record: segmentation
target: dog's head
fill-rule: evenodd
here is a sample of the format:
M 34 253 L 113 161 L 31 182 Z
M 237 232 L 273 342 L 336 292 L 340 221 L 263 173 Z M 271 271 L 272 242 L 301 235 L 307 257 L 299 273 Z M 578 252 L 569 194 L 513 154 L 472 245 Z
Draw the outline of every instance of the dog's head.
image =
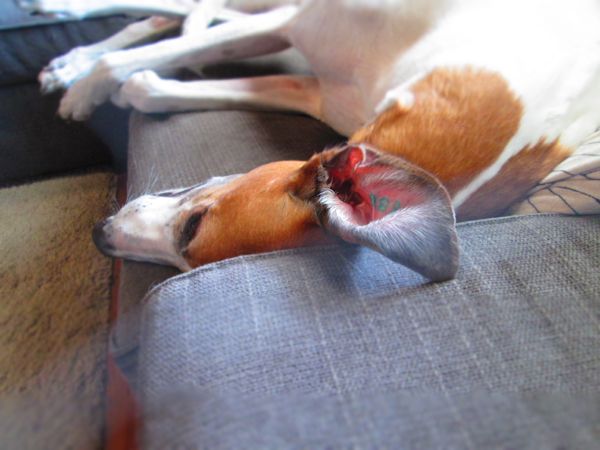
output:
M 94 240 L 102 251 L 111 256 L 169 264 L 185 270 L 207 263 L 239 255 L 308 245 L 324 241 L 330 234 L 346 241 L 367 246 L 435 281 L 450 279 L 456 274 L 458 263 L 458 249 L 454 215 L 447 192 L 434 177 L 402 159 L 384 154 L 363 144 L 332 149 L 316 155 L 306 162 L 284 161 L 261 166 L 244 175 L 215 178 L 206 183 L 189 188 L 142 196 L 125 205 L 116 215 L 97 225 L 94 231 Z

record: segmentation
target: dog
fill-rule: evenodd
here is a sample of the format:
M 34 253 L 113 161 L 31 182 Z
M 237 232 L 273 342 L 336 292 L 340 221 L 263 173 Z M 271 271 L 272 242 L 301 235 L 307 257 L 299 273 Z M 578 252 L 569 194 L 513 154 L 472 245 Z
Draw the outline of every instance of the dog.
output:
M 307 161 L 281 161 L 261 166 L 244 175 L 214 178 L 197 186 L 142 196 L 126 204 L 117 214 L 96 226 L 93 235 L 97 246 L 107 255 L 173 265 L 184 270 L 238 255 L 317 244 L 335 237 L 372 248 L 434 281 L 450 280 L 457 273 L 459 252 L 455 221 L 497 216 L 544 177 L 600 124 L 600 4 L 595 0 L 314 0 L 294 2 L 253 15 L 238 11 L 254 2 L 238 2 L 236 12 L 224 0 L 176 1 L 129 0 L 125 6 L 138 5 L 136 11 L 166 15 L 135 23 L 113 38 L 58 59 L 39 75 L 45 91 L 68 88 L 58 111 L 64 118 L 85 119 L 98 104 L 108 100 L 146 112 L 239 108 L 297 111 L 315 117 L 350 138 L 346 144 L 316 154 Z M 159 78 L 155 71 L 225 61 L 276 52 L 292 46 L 307 59 L 314 76 L 281 75 L 237 80 L 179 82 Z M 182 36 L 138 48 L 118 50 L 179 24 L 184 16 Z M 101 2 L 102 8 L 75 8 L 78 17 L 105 11 L 120 11 L 118 1 Z M 22 1 L 30 9 L 51 10 L 56 0 Z M 207 28 L 214 18 L 220 24 Z

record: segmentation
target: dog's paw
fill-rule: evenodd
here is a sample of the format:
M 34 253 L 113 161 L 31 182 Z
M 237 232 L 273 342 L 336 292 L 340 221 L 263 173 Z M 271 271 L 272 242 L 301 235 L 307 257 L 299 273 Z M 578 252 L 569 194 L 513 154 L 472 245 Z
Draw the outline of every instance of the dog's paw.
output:
M 80 19 L 86 16 L 88 9 L 84 0 L 18 0 L 18 5 L 24 10 L 34 14 L 40 14 L 63 18 L 73 18 Z
M 95 52 L 90 50 L 86 47 L 80 47 L 72 50 L 70 52 L 51 61 L 48 66 L 41 71 L 38 77 L 41 87 L 42 93 L 49 93 L 63 89 L 68 89 L 77 81 L 90 73 L 95 64 L 101 56 L 101 53 Z
M 128 79 L 127 79 L 118 92 L 112 98 L 113 103 L 121 107 L 132 107 L 141 112 L 148 113 L 162 112 L 167 110 L 171 110 L 166 103 L 168 102 L 168 95 L 165 88 L 171 81 L 161 79 L 154 71 L 148 70 L 133 73 Z
M 110 96 L 98 90 L 98 87 L 90 83 L 88 79 L 83 79 L 73 85 L 65 94 L 61 100 L 58 113 L 63 119 L 68 120 L 83 121 L 89 118 L 96 107 L 103 103 Z
M 60 103 L 59 114 L 62 118 L 80 121 L 87 119 L 96 107 L 108 100 L 119 88 L 123 77 L 119 76 L 119 72 L 115 66 L 104 56 L 95 64 L 89 75 L 77 81 L 68 89 Z

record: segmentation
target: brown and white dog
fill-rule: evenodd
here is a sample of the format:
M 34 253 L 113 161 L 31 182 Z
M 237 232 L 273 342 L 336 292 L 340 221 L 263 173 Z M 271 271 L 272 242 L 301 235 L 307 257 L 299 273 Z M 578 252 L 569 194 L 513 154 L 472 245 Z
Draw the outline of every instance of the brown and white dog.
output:
M 223 7 L 224 0 L 159 2 L 137 0 L 100 2 L 111 11 L 130 8 L 175 16 L 189 15 L 180 37 L 128 50 L 119 49 L 178 21 L 152 18 L 129 27 L 113 39 L 70 54 L 54 62 L 40 76 L 44 89 L 69 88 L 60 106 L 61 116 L 81 119 L 87 117 L 95 105 L 109 99 L 122 106 L 130 105 L 147 112 L 226 108 L 249 108 L 299 111 L 318 118 L 349 137 L 349 144 L 317 154 L 308 161 L 285 161 L 268 164 L 243 175 L 212 179 L 204 185 L 139 197 L 126 205 L 121 211 L 98 226 L 94 233 L 98 246 L 108 255 L 171 264 L 184 270 L 232 256 L 314 244 L 332 235 L 373 248 L 435 281 L 454 277 L 459 259 L 454 219 L 482 218 L 498 214 L 524 195 L 600 124 L 600 1 L 590 0 L 309 0 L 253 15 L 240 15 Z M 314 77 L 276 76 L 238 80 L 181 82 L 161 79 L 152 70 L 210 63 L 279 51 L 292 45 L 309 61 Z M 23 1 L 31 8 L 57 11 L 56 0 Z M 206 30 L 206 25 L 218 15 L 224 22 Z

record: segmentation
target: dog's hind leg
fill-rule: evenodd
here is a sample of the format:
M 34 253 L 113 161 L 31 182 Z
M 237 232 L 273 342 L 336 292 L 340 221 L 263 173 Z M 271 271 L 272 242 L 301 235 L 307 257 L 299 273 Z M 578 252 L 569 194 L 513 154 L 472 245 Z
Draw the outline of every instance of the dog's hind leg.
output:
M 49 13 L 61 13 L 81 18 L 101 15 L 116 14 L 143 15 L 180 16 L 187 16 L 202 3 L 217 3 L 213 0 L 18 0 L 22 7 L 34 12 Z M 275 9 L 280 7 L 302 3 L 300 0 L 220 0 L 224 20 L 240 17 L 241 14 L 257 13 Z M 80 15 L 76 16 L 79 10 Z
M 119 50 L 148 41 L 177 28 L 181 25 L 181 21 L 176 19 L 168 19 L 155 16 L 148 19 L 133 23 L 114 35 L 102 41 L 91 45 L 74 48 L 66 54 L 52 60 L 42 71 L 38 77 L 43 93 L 49 93 L 61 89 L 67 89 L 75 82 L 88 74 L 101 56 L 109 52 Z
M 184 17 L 196 6 L 196 2 L 192 0 L 18 0 L 19 6 L 30 12 L 78 19 L 115 14 L 137 15 L 142 16 L 155 15 L 177 17 Z
M 119 90 L 121 84 L 134 73 L 146 69 L 180 68 L 262 55 L 282 50 L 290 46 L 286 36 L 286 27 L 294 17 L 297 11 L 296 7 L 290 6 L 264 13 L 245 17 L 210 28 L 201 36 L 191 35 L 167 40 L 143 47 L 109 53 L 101 57 L 89 75 L 75 83 L 67 92 L 61 102 L 59 112 L 62 117 L 82 120 L 88 117 L 94 107 L 104 102 Z
M 89 74 L 95 63 L 106 53 L 123 49 L 155 40 L 167 33 L 177 29 L 182 23 L 182 19 L 153 16 L 148 19 L 133 23 L 114 35 L 93 45 L 78 47 L 66 54 L 52 60 L 46 68 L 40 73 L 38 78 L 41 85 L 42 92 L 49 93 L 61 89 L 67 89 L 76 81 Z M 226 10 L 222 7 L 227 0 L 204 0 L 195 6 L 183 22 L 185 28 L 191 20 L 197 34 L 205 31 L 212 21 L 217 18 L 226 22 L 233 13 L 239 17 L 241 13 Z
M 144 113 L 198 110 L 234 109 L 272 110 L 300 112 L 321 119 L 321 99 L 318 79 L 310 76 L 294 76 L 280 75 L 228 80 L 208 80 L 185 82 L 161 79 L 153 71 L 142 71 L 134 74 L 125 82 L 118 94 L 114 96 L 113 101 L 121 106 L 132 106 Z

